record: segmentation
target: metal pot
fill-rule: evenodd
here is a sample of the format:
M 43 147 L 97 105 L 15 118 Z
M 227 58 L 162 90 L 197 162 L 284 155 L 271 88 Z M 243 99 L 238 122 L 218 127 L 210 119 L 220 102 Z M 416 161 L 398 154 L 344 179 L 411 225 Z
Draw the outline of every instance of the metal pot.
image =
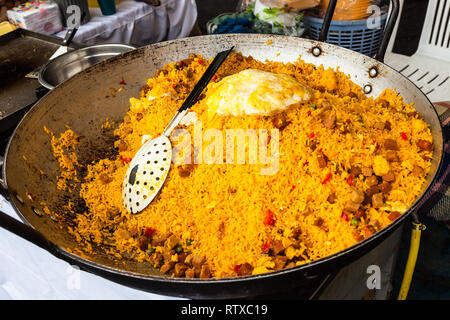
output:
M 232 298 L 266 295 L 301 287 L 354 261 L 374 248 L 395 231 L 415 209 L 430 189 L 437 176 L 442 162 L 444 138 L 439 118 L 432 104 L 416 86 L 400 73 L 379 61 L 346 49 L 321 42 L 289 37 L 257 34 L 238 34 L 234 35 L 209 35 L 164 42 L 140 48 L 100 63 L 77 74 L 50 92 L 36 104 L 18 126 L 8 145 L 3 170 L 3 194 L 9 195 L 13 206 L 24 222 L 23 224 L 5 214 L 0 214 L 0 226 L 30 241 L 60 258 L 85 270 L 125 285 L 156 293 L 195 298 Z M 219 279 L 190 279 L 169 277 L 154 269 L 151 265 L 130 260 L 117 261 L 113 256 L 106 255 L 100 248 L 93 248 L 93 252 L 82 255 L 75 254 L 81 247 L 74 237 L 58 226 L 54 219 L 70 226 L 73 218 L 64 211 L 63 207 L 69 200 L 81 206 L 82 202 L 77 192 L 63 193 L 56 189 L 56 177 L 59 171 L 58 164 L 52 153 L 49 136 L 42 130 L 45 125 L 57 135 L 66 130 L 66 124 L 82 136 L 77 152 L 79 160 L 83 165 L 104 157 L 105 153 L 111 152 L 113 132 L 105 133 L 101 126 L 106 118 L 119 123 L 129 108 L 128 98 L 139 95 L 141 87 L 157 70 L 167 63 L 184 59 L 191 53 L 198 53 L 208 58 L 235 45 L 235 51 L 262 61 L 294 62 L 300 55 L 307 62 L 339 69 L 346 74 L 369 95 L 377 96 L 386 88 L 396 88 L 408 103 L 415 102 L 417 110 L 430 127 L 434 141 L 433 157 L 424 192 L 406 212 L 388 226 L 354 246 L 325 258 L 292 268 L 259 275 Z M 127 77 L 126 89 L 115 95 L 110 95 L 110 88 L 118 88 L 121 77 Z M 46 204 L 55 215 L 43 214 L 42 201 Z M 269 39 L 273 44 L 267 45 Z
M 102 61 L 134 49 L 136 48 L 130 45 L 118 44 L 104 44 L 100 45 L 91 46 L 66 53 L 48 62 L 39 73 L 38 80 L 43 86 L 49 89 L 53 89 L 58 85 L 80 72 Z

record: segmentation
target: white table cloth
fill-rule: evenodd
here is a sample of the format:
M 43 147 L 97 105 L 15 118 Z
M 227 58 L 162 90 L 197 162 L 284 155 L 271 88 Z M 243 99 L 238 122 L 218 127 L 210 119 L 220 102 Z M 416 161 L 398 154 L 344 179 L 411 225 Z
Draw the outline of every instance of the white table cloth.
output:
M 89 22 L 80 26 L 73 40 L 88 45 L 107 43 L 117 43 L 130 44 L 136 46 L 142 46 L 161 41 L 187 37 L 190 33 L 197 19 L 197 9 L 195 0 L 161 0 L 160 6 L 152 6 L 142 2 L 138 2 L 131 0 L 124 0 L 116 5 L 116 14 L 103 17 L 100 8 L 89 8 L 91 18 Z M 66 29 L 56 34 L 58 37 L 65 37 Z
M 46 251 L 15 235 L 4 229 L 0 228 L 0 300 L 11 299 L 65 299 L 76 300 L 81 299 L 85 300 L 96 299 L 114 300 L 145 299 L 172 299 L 165 296 L 153 294 L 129 288 L 75 268 L 66 262 L 58 259 Z M 18 217 L 8 202 L 0 195 L 0 210 L 17 219 Z

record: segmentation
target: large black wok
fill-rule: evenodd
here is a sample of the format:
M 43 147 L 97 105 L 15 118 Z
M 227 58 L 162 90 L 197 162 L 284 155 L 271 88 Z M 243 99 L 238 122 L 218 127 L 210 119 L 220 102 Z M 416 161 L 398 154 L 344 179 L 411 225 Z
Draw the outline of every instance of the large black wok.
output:
M 214 35 L 182 39 L 155 44 L 132 51 L 103 62 L 80 73 L 58 86 L 38 102 L 25 117 L 15 131 L 8 146 L 3 169 L 3 193 L 9 195 L 13 206 L 24 223 L 19 222 L 4 214 L 0 214 L 0 225 L 43 248 L 60 258 L 78 266 L 82 269 L 129 286 L 157 293 L 194 298 L 220 298 L 257 296 L 296 288 L 319 276 L 333 272 L 354 261 L 375 247 L 396 229 L 414 210 L 437 176 L 443 154 L 443 139 L 442 130 L 436 111 L 425 95 L 406 78 L 381 62 L 346 49 L 321 42 L 289 37 L 251 34 L 241 35 Z M 107 118 L 121 122 L 129 107 L 128 98 L 139 95 L 140 87 L 166 63 L 184 59 L 191 53 L 199 53 L 208 58 L 235 45 L 235 51 L 250 55 L 259 60 L 294 61 L 301 55 L 306 62 L 337 68 L 350 75 L 352 80 L 363 88 L 368 95 L 378 95 L 386 88 L 395 88 L 409 102 L 415 102 L 417 110 L 431 128 L 435 146 L 431 170 L 427 178 L 427 186 L 422 195 L 405 213 L 390 225 L 356 245 L 326 258 L 293 268 L 260 275 L 234 278 L 201 280 L 197 279 L 170 278 L 160 273 L 147 264 L 130 261 L 118 261 L 94 246 L 94 253 L 83 256 L 71 254 L 81 247 L 55 220 L 71 226 L 73 217 L 63 211 L 63 205 L 71 200 L 83 210 L 83 203 L 76 192 L 64 193 L 56 190 L 56 178 L 59 172 L 57 162 L 52 155 L 49 136 L 42 130 L 45 125 L 56 134 L 64 132 L 67 124 L 82 137 L 77 153 L 80 162 L 85 163 L 113 154 L 113 132 L 104 130 L 99 126 Z M 112 95 L 110 88 L 117 88 L 123 76 L 127 84 L 122 92 Z M 56 216 L 43 215 L 42 200 Z M 267 40 L 272 40 L 272 45 L 267 45 Z

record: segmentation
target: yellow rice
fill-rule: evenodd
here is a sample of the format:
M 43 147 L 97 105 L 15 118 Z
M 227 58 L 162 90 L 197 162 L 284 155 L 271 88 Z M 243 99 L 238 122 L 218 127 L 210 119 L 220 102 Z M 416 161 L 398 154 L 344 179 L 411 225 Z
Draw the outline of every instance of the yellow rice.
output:
M 376 99 L 366 97 L 358 87 L 342 72 L 305 63 L 300 59 L 294 63 L 259 62 L 250 57 L 232 54 L 217 73 L 216 82 L 226 76 L 248 68 L 288 74 L 313 89 L 313 97 L 311 101 L 289 107 L 285 114 L 290 123 L 280 134 L 279 169 L 276 175 L 261 175 L 259 170 L 267 165 L 205 164 L 195 165 L 190 177 L 181 177 L 178 165 L 173 164 L 166 181 L 159 195 L 140 215 L 130 215 L 122 205 L 121 186 L 128 164 L 120 160 L 133 157 L 142 144 L 143 135 L 155 137 L 160 134 L 206 69 L 208 64 L 201 56 L 192 55 L 188 65 L 181 68 L 174 63 L 167 64 L 155 77 L 149 79 L 140 96 L 130 99 L 129 122 L 120 123 L 115 131 L 116 137 L 127 144 L 127 150 L 120 152 L 115 160 L 102 159 L 88 166 L 88 173 L 82 184 L 81 196 L 86 202 L 89 212 L 79 212 L 75 220 L 77 226 L 69 231 L 81 242 L 109 245 L 105 250 L 119 259 L 125 256 L 141 261 L 149 261 L 149 255 L 138 248 L 138 241 L 134 234 L 150 227 L 156 229 L 157 234 L 171 233 L 177 235 L 184 242 L 189 239 L 193 240 L 190 249 L 193 254 L 205 257 L 214 277 L 236 277 L 235 266 L 248 263 L 254 267 L 253 274 L 268 272 L 274 269 L 273 259 L 262 248 L 270 241 L 281 240 L 288 256 L 294 259 L 298 265 L 322 258 L 350 247 L 368 235 L 364 233 L 363 227 L 377 220 L 377 231 L 391 223 L 388 215 L 394 211 L 404 212 L 420 194 L 430 165 L 431 151 L 420 150 L 415 143 L 420 139 L 432 141 L 429 126 L 414 113 L 413 104 L 406 104 L 398 94 L 388 89 Z M 365 206 L 366 216 L 355 226 L 341 217 L 355 187 L 364 190 L 368 188 L 362 175 L 354 177 L 354 187 L 348 183 L 350 166 L 374 166 L 374 170 L 385 171 L 385 151 L 383 144 L 385 139 L 394 139 L 399 145 L 398 155 L 401 161 L 388 163 L 388 169 L 394 172 L 396 177 L 392 191 L 387 194 L 383 207 L 377 209 Z M 203 125 L 203 129 L 216 128 L 221 130 L 239 128 L 269 129 L 274 128 L 271 117 L 253 116 L 238 117 L 220 116 L 208 119 L 205 104 L 202 99 L 192 108 Z M 324 126 L 320 118 L 325 100 L 330 104 L 337 117 L 336 128 L 330 129 Z M 320 168 L 315 152 L 309 147 L 312 132 L 319 149 L 329 158 L 327 168 Z M 390 131 L 374 129 L 375 123 L 390 121 L 393 127 Z M 274 213 L 275 225 L 263 224 L 268 210 Z M 293 247 L 292 231 L 299 227 L 303 233 Z M 423 176 L 412 175 L 414 165 L 424 168 Z M 112 180 L 105 184 L 99 177 L 105 171 Z M 332 205 L 326 200 L 334 192 L 338 200 Z M 193 134 L 193 126 L 185 128 Z M 323 183 L 329 173 L 332 177 Z M 319 217 L 323 223 L 317 224 Z

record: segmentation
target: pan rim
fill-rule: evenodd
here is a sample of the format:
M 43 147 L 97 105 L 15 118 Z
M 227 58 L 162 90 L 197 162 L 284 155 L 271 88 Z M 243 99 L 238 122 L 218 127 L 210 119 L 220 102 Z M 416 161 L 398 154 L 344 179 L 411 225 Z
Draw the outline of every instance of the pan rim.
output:
M 169 281 L 170 283 L 208 285 L 212 283 L 222 283 L 224 284 L 246 282 L 252 280 L 270 278 L 293 273 L 298 273 L 315 267 L 319 268 L 328 262 L 337 258 L 341 258 L 351 252 L 359 250 L 376 239 L 387 235 L 389 231 L 396 228 L 414 211 L 434 185 L 442 168 L 443 151 L 445 143 L 443 135 L 443 130 L 441 122 L 439 120 L 439 131 L 442 138 L 442 144 L 439 146 L 434 146 L 440 150 L 437 168 L 429 183 L 418 198 L 408 209 L 408 210 L 390 224 L 362 241 L 352 246 L 331 255 L 297 266 L 291 268 L 268 272 L 263 274 L 235 277 L 200 279 L 191 279 L 150 275 L 123 270 L 94 262 L 71 253 L 55 243 L 56 250 L 62 255 L 70 259 L 97 269 L 122 276 L 129 276 L 137 279 L 148 280 L 165 283 Z M 309 42 L 311 46 L 318 45 L 331 48 L 329 49 L 342 50 L 347 53 L 353 55 L 363 55 L 354 51 L 331 44 L 314 40 L 277 35 L 246 34 L 247 37 L 274 39 L 282 39 L 289 38 L 301 42 Z M 37 107 L 44 103 L 47 97 L 52 92 L 50 91 L 33 106 L 19 123 L 10 138 L 6 147 L 2 172 L 5 186 L 8 187 L 8 183 L 6 175 L 10 145 L 16 135 L 17 130 L 21 127 L 28 115 L 35 111 Z M 169 46 L 173 43 L 177 43 L 185 41 L 193 38 L 182 38 L 153 44 L 143 47 L 118 55 L 107 60 L 110 62 L 132 53 L 137 50 L 143 50 L 150 47 L 157 49 Z M 431 102 L 425 94 L 412 82 L 406 77 L 385 63 L 376 60 L 370 57 L 364 56 L 376 65 L 382 65 L 390 71 L 400 76 L 411 84 L 424 96 L 434 112 L 434 116 L 439 119 L 439 115 Z M 239 34 L 229 34 L 225 35 L 207 35 L 195 37 L 201 39 L 216 38 L 231 39 L 242 36 Z M 11 199 L 10 203 L 16 213 L 24 223 L 33 227 L 24 217 L 17 206 L 15 200 Z M 71 82 L 71 79 L 82 76 L 83 74 L 104 63 L 105 61 L 80 72 L 71 78 L 56 87 L 64 86 Z

